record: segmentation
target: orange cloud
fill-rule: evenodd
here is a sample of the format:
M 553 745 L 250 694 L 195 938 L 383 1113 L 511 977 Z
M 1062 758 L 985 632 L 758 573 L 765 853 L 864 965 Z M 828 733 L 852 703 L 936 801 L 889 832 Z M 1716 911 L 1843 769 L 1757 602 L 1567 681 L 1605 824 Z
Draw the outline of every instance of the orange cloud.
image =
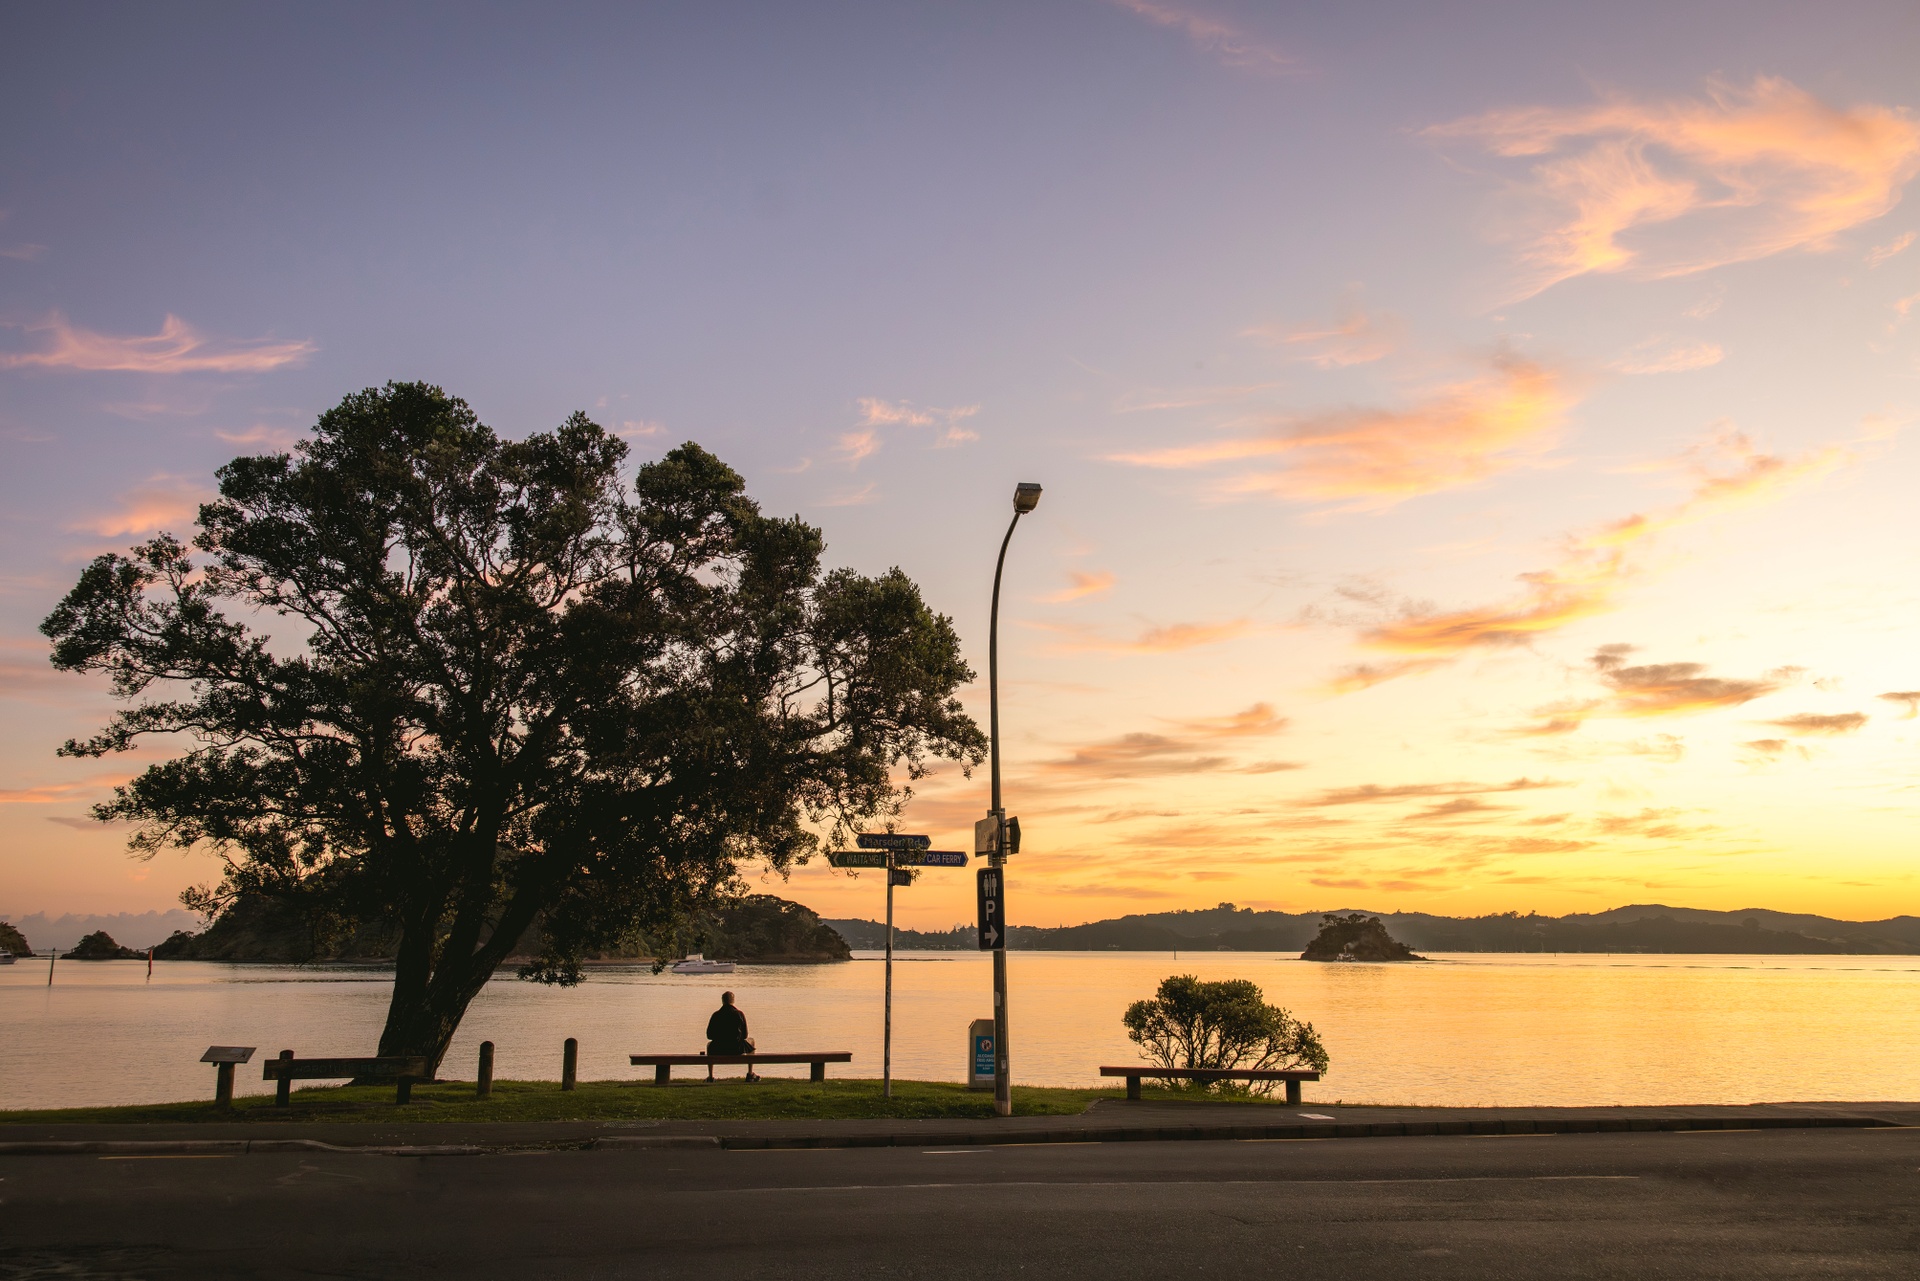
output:
M 1846 447 L 1828 446 L 1791 458 L 1761 451 L 1742 433 L 1723 430 L 1682 456 L 1676 465 L 1693 479 L 1693 493 L 1684 503 L 1662 514 L 1630 516 L 1566 542 L 1559 564 L 1520 575 L 1523 588 L 1516 598 L 1492 605 L 1454 611 L 1415 611 L 1367 631 L 1361 641 L 1368 647 L 1393 652 L 1452 656 L 1474 648 L 1521 645 L 1542 634 L 1612 609 L 1616 592 L 1635 572 L 1627 554 L 1639 544 L 1723 508 L 1761 501 L 1797 483 L 1822 476 L 1854 456 Z M 1386 667 L 1377 679 L 1388 679 L 1403 673 Z
M 1400 344 L 1401 326 L 1397 318 L 1390 315 L 1374 316 L 1355 306 L 1334 326 L 1287 328 L 1275 325 L 1259 326 L 1243 331 L 1243 336 L 1255 338 L 1281 347 L 1298 348 L 1296 358 L 1324 370 L 1374 362 L 1391 354 Z
M 1410 799 L 1471 796 L 1518 792 L 1566 786 L 1563 782 L 1551 779 L 1535 779 L 1524 777 L 1498 784 L 1456 783 L 1414 784 L 1385 786 L 1370 784 L 1325 790 L 1315 797 L 1298 802 L 1305 807 L 1324 807 L 1392 802 Z
M 1883 693 L 1877 696 L 1883 700 L 1900 703 L 1907 707 L 1907 715 L 1905 719 L 1913 719 L 1920 714 L 1920 691 L 1900 691 Z
M 1103 594 L 1112 588 L 1116 580 L 1114 574 L 1105 570 L 1092 572 L 1068 571 L 1069 586 L 1044 598 L 1051 603 L 1061 603 Z
M 1295 68 L 1295 59 L 1278 49 L 1248 36 L 1223 21 L 1176 6 L 1149 0 L 1109 0 L 1115 5 L 1160 26 L 1178 29 L 1194 44 L 1228 66 L 1269 71 L 1289 71 Z
M 878 451 L 882 442 L 881 428 L 944 426 L 944 431 L 933 443 L 933 448 L 944 448 L 979 440 L 978 433 L 964 426 L 963 421 L 980 413 L 979 404 L 945 408 L 919 408 L 908 402 L 893 402 L 871 396 L 857 399 L 861 415 L 857 430 L 840 435 L 838 447 L 850 466 L 854 466 Z
M 1521 206 L 1516 235 L 1527 274 L 1520 291 L 1526 297 L 1579 274 L 1632 270 L 1651 277 L 1672 277 L 1797 249 L 1828 250 L 1839 233 L 1880 217 L 1898 205 L 1903 186 L 1920 168 L 1920 125 L 1904 110 L 1871 105 L 1835 109 L 1783 79 L 1759 77 L 1747 88 L 1712 83 L 1705 98 L 1642 102 L 1620 94 L 1585 109 L 1522 108 L 1495 111 L 1427 129 L 1426 136 L 1477 140 L 1497 156 L 1534 162 L 1512 191 Z
M 1766 723 L 1780 728 L 1795 736 L 1836 736 L 1855 733 L 1865 726 L 1870 718 L 1864 713 L 1827 714 L 1801 713 L 1771 720 Z
M 1865 255 L 1864 260 L 1869 267 L 1877 267 L 1908 249 L 1915 241 L 1917 234 L 1913 231 L 1908 231 L 1886 245 L 1874 247 Z
M 1561 376 L 1538 363 L 1510 354 L 1501 354 L 1488 376 L 1435 388 L 1408 410 L 1352 409 L 1280 423 L 1272 433 L 1114 457 L 1114 461 L 1155 468 L 1191 468 L 1266 458 L 1284 459 L 1284 471 L 1241 470 L 1222 485 L 1230 493 L 1257 493 L 1304 500 L 1348 500 L 1357 508 L 1381 508 L 1412 497 L 1473 484 L 1508 470 L 1549 445 L 1572 401 Z
M 1632 647 L 1612 644 L 1595 653 L 1592 661 L 1602 680 L 1613 692 L 1604 709 L 1615 715 L 1638 717 L 1691 714 L 1744 704 L 1784 687 L 1785 681 L 1775 676 L 1744 680 L 1704 676 L 1703 664 L 1686 662 L 1636 666 L 1625 666 L 1625 655 Z
M 136 535 L 155 532 L 173 524 L 193 519 L 206 495 L 197 482 L 184 478 L 161 475 L 119 495 L 119 509 L 83 522 L 75 527 L 102 536 Z
M 1107 778 L 1171 775 L 1216 771 L 1232 767 L 1229 756 L 1205 754 L 1210 743 L 1233 739 L 1271 736 L 1282 732 L 1289 722 L 1264 703 L 1257 703 L 1240 712 L 1225 716 L 1173 721 L 1180 734 L 1135 732 L 1073 749 L 1069 756 L 1045 763 L 1050 772 Z M 1265 761 L 1234 769 L 1243 773 L 1266 773 L 1299 767 L 1285 762 Z
M 1638 344 L 1609 366 L 1614 369 L 1629 374 L 1646 374 L 1688 371 L 1713 366 L 1723 359 L 1724 351 L 1718 344 L 1702 341 L 1678 341 L 1656 338 Z
M 23 326 L 26 332 L 51 335 L 51 343 L 43 351 L 0 354 L 0 368 L 40 367 L 84 371 L 117 371 L 168 374 L 194 372 L 263 372 L 299 363 L 318 349 L 312 342 L 274 342 L 263 340 L 222 344 L 208 340 L 174 315 L 166 315 L 160 332 L 151 336 L 112 336 L 73 326 L 57 311 L 39 322 Z
M 1226 716 L 1179 720 L 1172 722 L 1188 733 L 1212 738 L 1234 738 L 1272 735 L 1283 731 L 1289 724 L 1288 719 L 1277 714 L 1269 704 L 1260 701 L 1239 712 Z
M 1086 628 L 1030 623 L 1026 626 L 1065 634 L 1072 638 L 1058 643 L 1057 648 L 1067 652 L 1098 652 L 1128 654 L 1156 654 L 1177 652 L 1234 639 L 1252 630 L 1252 623 L 1244 618 L 1220 623 L 1177 623 L 1148 628 L 1132 639 L 1119 639 L 1103 637 Z

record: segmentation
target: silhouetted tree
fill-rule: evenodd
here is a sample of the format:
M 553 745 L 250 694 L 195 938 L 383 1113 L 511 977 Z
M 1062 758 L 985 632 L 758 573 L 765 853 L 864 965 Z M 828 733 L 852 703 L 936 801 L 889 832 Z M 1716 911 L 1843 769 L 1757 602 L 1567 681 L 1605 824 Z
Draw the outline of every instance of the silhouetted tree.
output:
M 1311 1024 L 1298 1021 L 1287 1010 L 1265 1003 L 1262 990 L 1249 980 L 1202 981 L 1190 974 L 1163 979 L 1154 997 L 1132 1003 L 1122 1017 L 1129 1036 L 1151 1062 L 1167 1068 L 1326 1069 L 1331 1060 Z M 1273 1083 L 1253 1083 L 1254 1092 L 1268 1093 Z
M 399 934 L 394 985 L 379 1052 L 441 1057 L 471 999 L 537 919 L 544 949 L 526 977 L 574 983 L 579 956 L 736 888 L 736 865 L 758 858 L 782 870 L 852 825 L 897 812 L 905 787 L 936 756 L 976 763 L 984 738 L 954 696 L 971 677 L 948 619 L 931 613 L 905 575 L 821 571 L 822 535 L 799 520 L 763 517 L 736 473 L 692 443 L 621 481 L 625 445 L 582 415 L 520 441 L 502 441 L 460 401 L 424 384 L 393 384 L 346 397 L 293 453 L 237 458 L 219 471 L 220 498 L 201 507 L 192 549 L 170 536 L 94 561 L 44 625 L 57 668 L 107 673 L 126 707 L 101 734 L 62 749 L 84 757 L 128 749 L 147 735 L 192 746 L 120 787 L 95 817 L 137 823 L 132 848 L 147 857 L 164 846 L 212 848 L 226 860 L 224 881 L 183 897 L 211 912 L 246 892 L 305 901 L 312 914 L 389 921 Z M 271 638 L 261 629 L 277 618 L 292 634 Z

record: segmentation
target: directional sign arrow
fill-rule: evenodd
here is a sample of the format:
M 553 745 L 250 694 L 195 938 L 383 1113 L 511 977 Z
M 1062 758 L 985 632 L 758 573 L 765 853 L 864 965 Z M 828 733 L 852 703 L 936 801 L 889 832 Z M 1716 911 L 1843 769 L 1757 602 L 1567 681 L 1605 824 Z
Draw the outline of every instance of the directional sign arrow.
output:
M 877 833 L 862 833 L 857 835 L 856 844 L 862 850 L 928 850 L 931 845 L 931 837 L 922 834 Z
M 843 868 L 883 868 L 887 866 L 887 855 L 883 852 L 847 851 L 835 851 L 828 854 L 830 865 Z
M 982 934 L 988 950 L 992 949 L 997 943 L 999 936 L 999 930 L 990 923 Z

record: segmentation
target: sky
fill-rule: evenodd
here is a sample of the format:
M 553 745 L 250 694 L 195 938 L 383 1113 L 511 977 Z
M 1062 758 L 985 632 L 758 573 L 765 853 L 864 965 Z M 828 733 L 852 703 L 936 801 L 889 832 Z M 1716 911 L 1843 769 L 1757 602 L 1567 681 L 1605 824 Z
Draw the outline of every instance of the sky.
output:
M 980 679 L 965 696 L 984 724 L 988 591 L 1015 481 L 1046 487 L 1009 550 L 1000 629 L 1006 802 L 1025 830 L 1008 882 L 1011 921 L 1046 926 L 1177 907 L 1568 913 L 1638 903 L 1809 911 L 1863 920 L 1920 911 L 1915 832 L 1920 815 L 1920 559 L 1913 511 L 1920 405 L 1920 10 L 1909 3 L 1275 4 L 1095 0 L 874 4 L 14 5 L 0 65 L 0 911 L 150 912 L 217 871 L 204 851 L 137 860 L 87 809 L 157 754 L 71 762 L 53 751 L 111 714 L 102 682 L 52 671 L 37 626 L 93 556 L 190 525 L 225 460 L 288 447 L 341 396 L 395 378 L 440 384 L 507 437 L 551 428 L 578 409 L 627 439 L 637 463 L 693 439 L 738 468 L 765 509 L 822 527 L 831 564 L 906 571 L 958 629 Z M 900 826 L 962 849 L 987 805 L 986 772 L 925 779 Z M 881 914 L 884 887 L 819 865 L 754 882 L 833 916 Z M 971 877 L 931 869 L 897 897 L 899 923 L 941 929 L 971 917 Z

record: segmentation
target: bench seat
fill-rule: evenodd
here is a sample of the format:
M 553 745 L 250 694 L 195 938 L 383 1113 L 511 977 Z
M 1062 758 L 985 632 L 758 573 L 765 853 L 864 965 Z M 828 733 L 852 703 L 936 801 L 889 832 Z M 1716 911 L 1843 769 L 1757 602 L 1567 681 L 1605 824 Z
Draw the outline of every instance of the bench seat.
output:
M 1098 1073 L 1104 1077 L 1125 1077 L 1127 1084 L 1127 1099 L 1137 1101 L 1141 1099 L 1141 1078 L 1177 1078 L 1200 1082 L 1237 1081 L 1284 1081 L 1286 1085 L 1286 1102 L 1298 1105 L 1301 1101 L 1301 1081 L 1320 1081 L 1322 1075 L 1317 1071 L 1305 1069 L 1194 1069 L 1166 1068 L 1143 1064 L 1120 1066 L 1101 1066 Z
M 683 1054 L 630 1054 L 630 1064 L 637 1066 L 653 1065 L 655 1069 L 655 1082 L 662 1085 L 671 1079 L 671 1069 L 675 1066 L 706 1066 L 711 1080 L 713 1065 L 795 1064 L 806 1063 L 811 1065 L 810 1080 L 825 1081 L 825 1064 L 850 1062 L 853 1054 L 849 1051 L 789 1053 L 759 1052 L 729 1055 Z
M 409 1103 L 412 1084 L 417 1080 L 431 1080 L 426 1056 L 397 1056 L 350 1058 L 320 1058 L 296 1059 L 291 1050 L 283 1050 L 277 1058 L 263 1061 L 263 1080 L 277 1081 L 276 1106 L 290 1106 L 291 1081 L 299 1079 L 369 1079 L 396 1082 L 396 1103 Z

